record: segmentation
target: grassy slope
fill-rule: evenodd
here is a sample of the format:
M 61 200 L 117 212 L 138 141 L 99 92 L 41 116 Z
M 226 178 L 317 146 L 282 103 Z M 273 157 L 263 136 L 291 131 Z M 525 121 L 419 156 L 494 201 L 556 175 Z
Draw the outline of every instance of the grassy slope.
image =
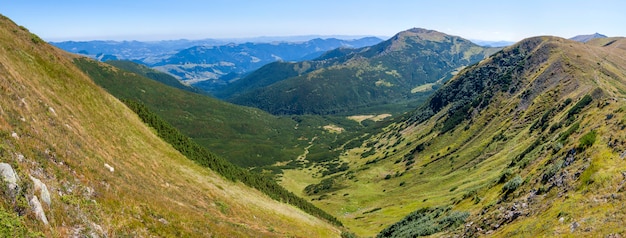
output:
M 504 51 L 511 52 L 516 46 L 527 47 L 527 55 L 513 74 L 513 85 L 518 88 L 503 92 L 495 91 L 491 101 L 483 108 L 470 109 L 470 120 L 463 120 L 448 133 L 439 133 L 448 115 L 445 109 L 422 123 L 398 123 L 387 128 L 387 132 L 373 137 L 370 145 L 377 148 L 377 154 L 361 159 L 359 155 L 370 148 L 357 148 L 341 158 L 351 163 L 351 170 L 335 180 L 335 190 L 325 194 L 325 198 L 314 203 L 338 217 L 345 225 L 360 235 L 373 235 L 418 208 L 451 205 L 455 210 L 469 211 L 472 225 L 455 233 L 481 234 L 494 229 L 497 236 L 603 235 L 626 232 L 620 224 L 626 217 L 623 208 L 625 196 L 623 187 L 624 179 L 620 172 L 626 170 L 626 163 L 620 156 L 626 149 L 624 127 L 626 120 L 623 104 L 626 97 L 626 61 L 624 51 L 588 45 L 556 38 L 536 38 L 525 42 L 530 45 L 535 40 L 537 47 L 516 45 Z M 299 178 L 310 174 L 305 171 L 287 171 L 284 185 L 292 190 L 300 193 L 307 182 L 318 182 L 320 178 Z M 578 115 L 574 115 L 571 122 L 551 132 L 549 127 L 567 121 L 568 111 L 587 93 L 595 99 Z M 592 130 L 596 131 L 598 137 L 591 147 L 577 152 L 568 166 L 562 166 L 569 152 L 579 147 L 581 137 Z M 520 175 L 525 182 L 516 190 L 505 197 L 502 189 L 506 181 L 510 180 L 516 175 Z M 556 110 L 547 118 L 548 129 L 529 130 L 550 107 Z M 514 205 L 522 213 L 513 223 L 505 218 Z M 581 127 L 563 140 L 559 138 L 577 121 Z M 480 63 L 477 67 L 496 66 L 491 59 Z M 570 105 L 559 109 L 567 98 L 574 99 Z M 581 227 L 570 233 L 572 222 L 577 222 Z M 426 145 L 423 150 L 413 154 L 412 150 L 422 144 Z M 406 166 L 411 157 L 414 164 Z M 528 150 L 523 159 L 518 156 Z M 320 193 L 308 198 L 320 198 Z M 539 146 L 531 146 L 538 139 Z
M 0 21 L 0 88 L 2 95 L 0 102 L 0 140 L 2 161 L 10 163 L 18 170 L 27 194 L 32 194 L 32 187 L 28 186 L 28 173 L 45 182 L 52 195 L 52 207 L 44 207 L 51 225 L 47 228 L 35 221 L 30 210 L 20 219 L 23 224 L 48 236 L 64 237 L 92 233 L 110 236 L 255 236 L 338 236 L 338 229 L 290 206 L 276 202 L 257 191 L 236 183 L 226 181 L 214 173 L 191 162 L 160 139 L 120 102 L 97 86 L 76 67 L 68 55 L 48 45 L 39 38 L 3 17 Z M 9 200 L 2 199 L 1 206 L 7 211 L 16 208 Z M 106 162 L 116 170 L 110 173 L 104 166 Z M 14 131 L 19 139 L 10 136 Z M 18 154 L 25 156 L 20 162 Z

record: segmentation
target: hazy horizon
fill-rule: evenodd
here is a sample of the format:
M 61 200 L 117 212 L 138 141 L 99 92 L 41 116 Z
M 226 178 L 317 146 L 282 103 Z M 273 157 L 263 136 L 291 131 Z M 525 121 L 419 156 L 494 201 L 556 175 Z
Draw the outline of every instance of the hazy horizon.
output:
M 626 36 L 626 29 L 619 24 L 626 21 L 626 14 L 621 13 L 626 3 L 617 0 L 600 2 L 555 0 L 551 1 L 532 0 L 521 2 L 482 1 L 469 3 L 465 1 L 455 0 L 428 2 L 402 0 L 384 3 L 371 0 L 357 0 L 338 1 L 322 0 L 310 3 L 273 0 L 264 1 L 224 0 L 208 1 L 190 0 L 168 1 L 151 1 L 141 0 L 129 1 L 113 0 L 104 2 L 98 1 L 9 1 L 0 6 L 0 13 L 10 18 L 47 41 L 86 41 L 90 40 L 141 41 L 257 38 L 262 37 L 284 37 L 313 35 L 324 36 L 392 36 L 399 32 L 415 27 L 430 29 L 469 39 L 488 41 L 516 41 L 537 35 L 552 35 L 567 38 L 583 34 L 592 34 L 596 32 L 609 36 Z

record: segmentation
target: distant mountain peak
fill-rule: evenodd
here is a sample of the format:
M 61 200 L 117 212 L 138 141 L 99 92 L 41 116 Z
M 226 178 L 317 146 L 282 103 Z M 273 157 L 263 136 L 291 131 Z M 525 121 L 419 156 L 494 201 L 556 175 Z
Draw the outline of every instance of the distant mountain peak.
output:
M 452 38 L 456 38 L 459 40 L 466 41 L 464 38 L 449 35 L 438 31 L 421 28 L 412 28 L 398 33 L 389 40 L 389 46 L 387 49 L 390 51 L 395 51 L 404 49 L 408 45 L 414 44 L 420 42 L 435 42 L 439 43 L 447 41 L 451 41 Z M 467 41 L 469 43 L 471 41 Z
M 592 39 L 599 38 L 607 38 L 607 36 L 596 32 L 597 33 L 586 35 L 578 35 L 571 38 L 569 39 L 576 41 L 583 42 L 583 43 L 588 41 Z

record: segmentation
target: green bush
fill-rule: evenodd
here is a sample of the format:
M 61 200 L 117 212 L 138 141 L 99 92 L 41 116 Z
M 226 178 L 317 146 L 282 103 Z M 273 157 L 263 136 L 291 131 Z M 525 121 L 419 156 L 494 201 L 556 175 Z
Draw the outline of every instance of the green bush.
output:
M 507 182 L 503 187 L 502 189 L 506 194 L 510 193 L 514 191 L 520 186 L 522 185 L 523 181 L 523 179 L 518 175 L 512 179 Z
M 464 223 L 469 216 L 469 212 L 453 211 L 448 207 L 439 207 L 435 208 L 422 208 L 408 215 L 400 221 L 386 228 L 379 233 L 376 237 L 407 237 L 428 236 L 440 232 L 453 229 Z
M 24 223 L 23 219 L 19 216 L 17 214 L 6 211 L 4 208 L 0 207 L 0 237 L 44 237 L 43 234 L 34 232 L 27 228 Z
M 568 119 L 577 114 L 586 106 L 592 101 L 592 97 L 590 95 L 586 95 L 578 102 L 568 111 L 567 116 Z
M 580 144 L 579 145 L 579 149 L 582 150 L 583 150 L 593 145 L 596 140 L 596 135 L 597 135 L 596 131 L 593 130 L 584 135 L 579 139 Z

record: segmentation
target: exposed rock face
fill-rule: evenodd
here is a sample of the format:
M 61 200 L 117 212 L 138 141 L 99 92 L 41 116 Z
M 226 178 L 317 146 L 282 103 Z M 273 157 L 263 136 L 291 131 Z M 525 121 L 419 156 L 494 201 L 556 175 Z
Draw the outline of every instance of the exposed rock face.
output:
M 29 204 L 30 206 L 33 210 L 37 219 L 41 220 L 45 225 L 48 225 L 48 221 L 42 206 L 37 197 L 38 196 L 34 196 L 30 199 Z
M 2 178 L 7 184 L 10 194 L 14 195 L 17 194 L 18 187 L 17 183 L 19 179 L 17 175 L 13 169 L 10 164 L 4 163 L 0 163 L 0 173 L 2 176 Z
M 48 190 L 46 185 L 40 180 L 34 177 L 30 176 L 31 180 L 33 181 L 35 192 L 39 191 L 39 194 L 41 198 L 41 200 L 49 206 L 51 206 L 51 200 L 49 190 Z

